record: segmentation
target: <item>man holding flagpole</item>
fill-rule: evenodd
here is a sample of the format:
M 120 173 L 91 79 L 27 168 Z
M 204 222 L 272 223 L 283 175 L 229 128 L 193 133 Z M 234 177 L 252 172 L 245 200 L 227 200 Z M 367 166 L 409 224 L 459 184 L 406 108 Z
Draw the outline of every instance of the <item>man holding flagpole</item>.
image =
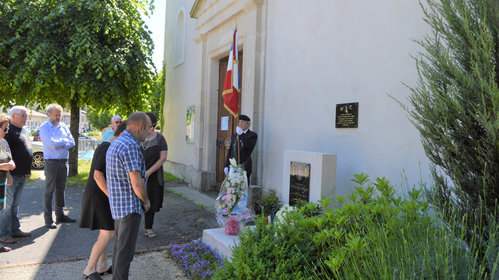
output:
M 231 142 L 225 163 L 224 173 L 227 175 L 229 166 L 229 158 L 235 158 L 238 163 L 242 164 L 244 169 L 247 173 L 248 185 L 250 185 L 250 177 L 252 170 L 252 165 L 251 154 L 257 142 L 257 134 L 249 129 L 251 123 L 249 117 L 245 115 L 241 115 L 239 118 L 238 125 L 236 128 L 236 133 L 232 135 Z M 233 42 L 229 56 L 227 69 L 222 96 L 224 97 L 224 107 L 236 118 L 238 117 L 239 109 L 239 101 L 240 87 L 238 61 L 237 26 L 233 35 Z
M 248 183 L 248 187 L 250 184 L 250 178 L 252 171 L 252 163 L 251 154 L 256 144 L 257 140 L 257 134 L 249 129 L 251 122 L 250 118 L 245 115 L 239 115 L 239 124 L 236 128 L 236 133 L 232 135 L 231 142 L 228 153 L 226 158 L 224 171 L 227 176 L 229 165 L 229 158 L 235 158 L 237 162 L 242 164 L 244 169 L 247 173 Z

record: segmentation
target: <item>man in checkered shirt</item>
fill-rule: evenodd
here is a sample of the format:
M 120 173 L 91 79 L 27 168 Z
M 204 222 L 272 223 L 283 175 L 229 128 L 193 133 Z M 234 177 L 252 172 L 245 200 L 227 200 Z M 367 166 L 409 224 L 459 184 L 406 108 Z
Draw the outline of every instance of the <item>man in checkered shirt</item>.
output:
M 140 142 L 144 141 L 151 126 L 151 121 L 145 113 L 141 112 L 134 112 L 128 117 L 126 129 L 121 136 L 112 142 L 106 154 L 106 178 L 109 194 L 109 199 L 112 217 L 115 221 L 115 239 L 114 243 L 112 264 L 113 270 L 113 279 L 128 279 L 129 268 L 134 256 L 136 242 L 142 213 L 148 211 L 150 207 L 150 202 L 148 198 L 145 184 L 146 180 L 145 175 L 145 162 L 140 147 Z

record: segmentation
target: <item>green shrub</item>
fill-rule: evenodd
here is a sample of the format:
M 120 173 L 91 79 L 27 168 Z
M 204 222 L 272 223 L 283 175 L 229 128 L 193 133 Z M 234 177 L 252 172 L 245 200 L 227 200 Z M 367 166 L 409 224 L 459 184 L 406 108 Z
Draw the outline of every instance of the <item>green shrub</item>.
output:
M 302 215 L 298 211 L 288 216 L 290 221 L 294 222 L 294 226 L 280 226 L 275 222 L 267 225 L 264 216 L 258 217 L 255 222 L 256 226 L 254 230 L 245 230 L 239 234 L 240 241 L 240 245 L 233 249 L 232 262 L 225 261 L 225 266 L 220 268 L 215 275 L 213 279 L 299 279 L 304 276 L 304 272 L 309 257 L 316 254 L 314 246 L 309 246 L 309 238 L 312 233 L 306 231 L 308 221 L 297 217 Z
M 304 215 L 308 217 L 319 216 L 317 215 L 323 214 L 323 210 L 321 205 L 317 203 L 311 202 L 309 203 L 301 199 L 297 199 L 296 201 L 296 205 L 295 206 L 299 208 L 300 212 Z
M 101 136 L 101 132 L 97 130 L 92 130 L 94 131 L 90 131 L 86 133 L 86 135 L 92 137 Z
M 256 206 L 255 213 L 258 215 L 262 214 L 266 217 L 272 214 L 275 214 L 282 206 L 283 205 L 281 201 L 274 190 L 271 190 L 268 196 L 263 196 L 261 200 L 255 202 Z
M 475 230 L 475 225 L 482 224 L 483 229 L 478 229 L 484 233 L 488 231 L 485 216 L 492 214 L 497 209 L 499 201 L 499 38 L 499 0 L 427 0 L 422 2 L 424 20 L 428 25 L 430 33 L 418 42 L 422 50 L 415 59 L 419 77 L 417 85 L 411 88 L 412 93 L 410 97 L 411 108 L 406 108 L 415 127 L 419 130 L 425 152 L 432 165 L 432 174 L 435 184 L 429 189 L 431 197 L 445 217 L 455 215 L 467 216 L 469 220 L 463 224 L 470 225 L 467 242 L 471 243 Z
M 266 225 L 263 217 L 257 219 L 255 229 L 240 233 L 240 243 L 233 251 L 232 263 L 228 263 L 215 274 L 215 279 L 493 279 L 497 273 L 498 253 L 497 233 L 499 229 L 497 225 L 488 233 L 493 236 L 485 246 L 487 250 L 483 258 L 476 258 L 477 247 L 484 246 L 482 237 L 477 235 L 471 247 L 463 240 L 465 231 L 457 216 L 454 225 L 450 227 L 433 214 L 433 210 L 427 202 L 423 201 L 422 190 L 416 189 L 409 190 L 406 198 L 398 197 L 386 178 L 378 178 L 372 183 L 364 173 L 356 176 L 352 181 L 356 183 L 355 192 L 348 196 L 336 196 L 334 200 L 323 198 L 320 204 L 322 214 L 309 216 L 316 207 L 303 205 L 300 209 L 285 216 L 285 222 Z M 332 209 L 327 208 L 332 201 L 340 207 Z

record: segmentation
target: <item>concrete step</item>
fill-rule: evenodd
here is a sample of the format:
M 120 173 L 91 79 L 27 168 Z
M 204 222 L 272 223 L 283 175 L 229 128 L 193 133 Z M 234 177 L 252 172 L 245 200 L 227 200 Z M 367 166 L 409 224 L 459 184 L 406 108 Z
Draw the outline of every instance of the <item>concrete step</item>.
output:
M 225 233 L 225 228 L 215 228 L 211 229 L 207 229 L 203 230 L 203 234 L 202 241 L 216 251 L 221 255 L 228 258 L 230 262 L 232 255 L 232 249 L 239 244 L 239 236 L 229 235 Z M 253 231 L 255 227 L 254 225 L 251 226 L 246 226 L 243 228 L 241 228 L 241 231 L 246 230 L 244 229 L 248 228 Z
M 215 228 L 211 229 L 207 229 L 203 230 L 203 236 L 202 238 L 203 242 L 219 253 L 221 255 L 230 259 L 232 256 L 232 247 L 236 246 L 239 242 L 239 237 L 232 235 L 227 235 L 225 232 L 225 228 Z

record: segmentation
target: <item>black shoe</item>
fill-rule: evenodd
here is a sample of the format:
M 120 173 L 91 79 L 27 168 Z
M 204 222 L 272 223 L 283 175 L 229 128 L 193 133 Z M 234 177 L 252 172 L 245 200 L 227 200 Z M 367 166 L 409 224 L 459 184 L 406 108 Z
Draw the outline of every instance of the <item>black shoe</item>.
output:
M 46 227 L 50 229 L 56 229 L 57 227 L 55 223 L 51 222 L 52 223 L 46 223 L 45 226 Z
M 104 272 L 100 272 L 99 274 L 101 275 L 112 274 L 112 266 L 109 266 L 108 270 Z
M 66 215 L 63 216 L 58 218 L 56 218 L 56 222 L 57 224 L 62 223 L 75 223 L 76 221 L 77 220 L 73 219 Z
M 98 272 L 94 272 L 94 273 L 87 275 L 83 274 L 83 278 L 85 279 L 98 280 L 102 280 L 102 279 L 99 274 Z

